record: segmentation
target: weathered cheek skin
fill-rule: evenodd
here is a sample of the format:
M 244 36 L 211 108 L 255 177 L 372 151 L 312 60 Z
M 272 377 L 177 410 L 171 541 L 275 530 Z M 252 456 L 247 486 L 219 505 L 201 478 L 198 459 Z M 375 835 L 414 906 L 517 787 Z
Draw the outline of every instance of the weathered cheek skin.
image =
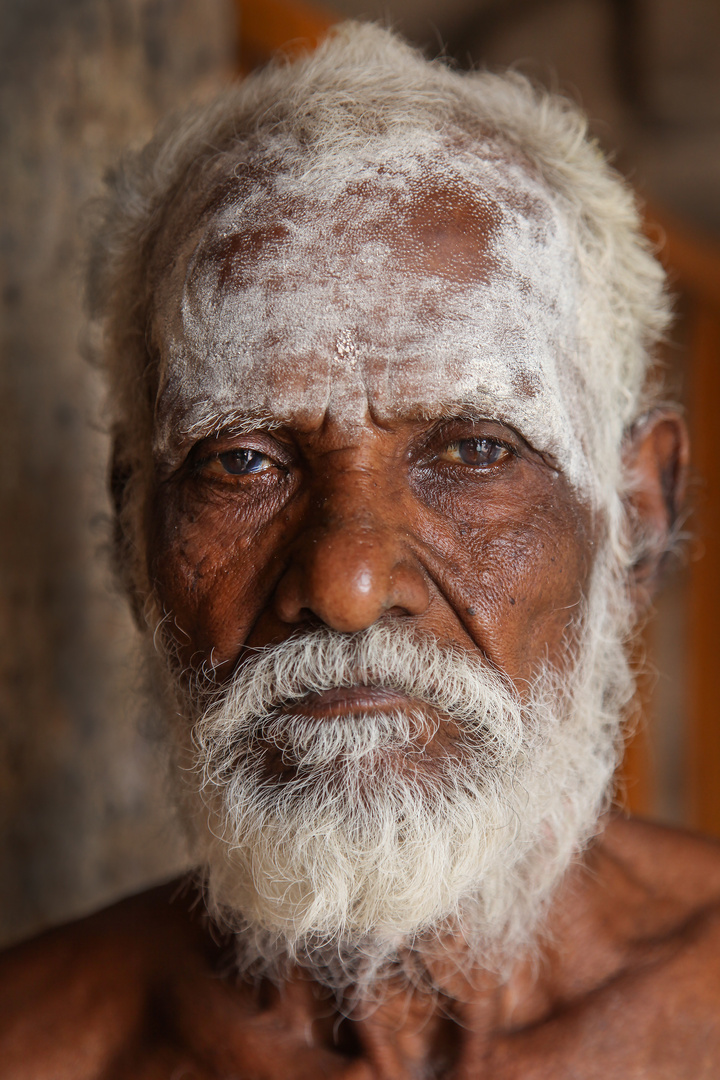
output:
M 342 513 L 322 512 L 322 497 L 310 490 L 279 491 L 258 501 L 239 499 L 230 491 L 211 494 L 194 479 L 162 484 L 156 499 L 157 510 L 151 545 L 151 562 L 159 598 L 175 619 L 171 626 L 182 664 L 198 669 L 204 664 L 214 665 L 220 678 L 229 676 L 245 645 L 259 646 L 288 637 L 297 627 L 279 620 L 273 600 L 278 581 L 294 560 L 311 572 L 313 558 L 322 563 L 328 544 L 343 545 L 347 528 L 362 521 L 369 546 L 379 529 L 401 538 L 395 555 L 412 564 L 427 578 L 430 601 L 426 610 L 413 621 L 418 627 L 466 648 L 479 647 L 487 659 L 521 687 L 545 657 L 563 667 L 569 627 L 590 574 L 589 518 L 560 477 L 536 463 L 518 462 L 499 480 L 459 485 L 409 476 L 378 466 L 375 480 L 355 499 L 346 499 Z M 325 476 L 324 484 L 342 482 Z M 378 575 L 386 568 L 375 564 Z
M 224 493 L 209 493 L 206 487 L 194 481 L 175 478 L 160 485 L 155 493 L 149 547 L 150 570 L 163 615 L 170 618 L 169 627 L 183 665 L 198 668 L 204 663 L 221 665 L 236 659 L 258 612 L 258 605 L 269 595 L 274 568 L 280 566 L 281 552 L 277 549 L 289 523 L 289 515 L 279 507 L 275 515 L 265 506 L 260 514 L 244 500 L 241 507 Z
M 538 475 L 543 466 L 527 466 L 525 483 L 495 493 L 493 498 L 459 499 L 453 490 L 440 496 L 445 525 L 428 560 L 441 592 L 475 644 L 481 648 L 488 659 L 518 684 L 532 677 L 539 662 L 547 658 L 562 670 L 574 638 L 567 629 L 581 614 L 580 604 L 588 586 L 592 568 L 590 512 L 577 501 L 564 479 L 551 474 Z

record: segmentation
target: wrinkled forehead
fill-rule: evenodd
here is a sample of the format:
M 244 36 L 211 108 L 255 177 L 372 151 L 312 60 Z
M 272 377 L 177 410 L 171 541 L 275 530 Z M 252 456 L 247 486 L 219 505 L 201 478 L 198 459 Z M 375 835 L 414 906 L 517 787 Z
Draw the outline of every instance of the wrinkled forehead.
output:
M 165 455 L 217 417 L 263 417 L 273 422 L 314 426 L 330 415 L 345 423 L 441 416 L 470 409 L 512 425 L 538 449 L 554 457 L 578 486 L 583 486 L 584 457 L 572 414 L 578 390 L 575 360 L 578 273 L 569 229 L 549 193 L 523 163 L 491 146 L 446 148 L 436 139 L 410 152 L 374 153 L 371 161 L 332 159 L 302 176 L 297 170 L 247 167 L 221 193 L 213 207 L 178 229 L 162 261 L 173 268 L 161 275 L 155 293 L 153 336 L 160 358 L 155 450 Z
M 422 274 L 436 273 L 447 282 L 471 283 L 486 270 L 494 233 L 502 222 L 502 211 L 490 193 L 455 176 L 452 186 L 437 162 L 427 163 L 422 171 L 416 161 L 412 172 L 380 166 L 367 175 L 346 179 L 340 186 L 333 176 L 324 191 L 311 186 L 306 192 L 295 179 L 284 175 L 260 177 L 222 204 L 203 228 L 203 234 L 190 259 L 190 277 L 213 279 L 219 289 L 232 288 L 236 293 L 262 281 L 268 289 L 284 290 L 295 272 L 306 276 L 308 258 L 317 276 L 338 271 L 354 293 L 382 270 Z M 527 211 L 535 210 L 540 219 L 545 208 L 539 203 L 533 205 L 522 193 L 508 192 L 506 196 Z

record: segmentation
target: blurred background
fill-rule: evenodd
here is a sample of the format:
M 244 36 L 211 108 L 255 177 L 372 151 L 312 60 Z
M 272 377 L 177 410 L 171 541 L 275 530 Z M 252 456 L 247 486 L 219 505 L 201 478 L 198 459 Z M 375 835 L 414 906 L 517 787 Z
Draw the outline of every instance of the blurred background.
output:
M 148 731 L 134 631 L 107 569 L 106 437 L 100 378 L 83 360 L 82 239 L 87 201 L 99 191 L 103 172 L 125 146 L 143 144 L 161 114 L 205 98 L 267 58 L 274 48 L 309 48 L 341 17 L 371 17 L 394 26 L 431 55 L 446 54 L 459 66 L 515 67 L 576 99 L 593 117 L 593 132 L 647 204 L 647 228 L 669 270 L 676 296 L 677 327 L 662 356 L 674 397 L 686 407 L 696 450 L 685 553 L 669 567 L 667 584 L 638 648 L 642 724 L 630 742 L 620 783 L 621 799 L 638 813 L 720 834 L 720 709 L 717 702 L 720 595 L 720 459 L 714 439 L 720 391 L 720 4 L 715 0 L 330 0 L 322 7 L 274 0 L 0 0 L 0 296 L 0 944 L 10 943 L 175 874 L 186 864 L 181 842 L 165 804 L 159 761 Z

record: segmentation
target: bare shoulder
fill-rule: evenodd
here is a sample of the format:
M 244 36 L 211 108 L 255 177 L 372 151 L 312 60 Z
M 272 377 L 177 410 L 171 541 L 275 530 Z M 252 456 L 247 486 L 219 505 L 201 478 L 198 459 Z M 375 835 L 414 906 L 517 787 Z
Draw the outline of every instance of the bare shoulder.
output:
M 613 819 L 588 855 L 585 887 L 592 899 L 589 907 L 596 922 L 609 927 L 619 949 L 644 964 L 654 957 L 653 966 L 659 971 L 662 967 L 661 956 L 695 955 L 695 964 L 711 966 L 720 974 L 720 842 L 688 831 L 618 816 Z M 707 980 L 706 991 L 716 993 L 720 1003 L 720 982 Z
M 0 1055 L 6 1080 L 26 1077 L 81 1080 L 103 1074 L 145 1021 L 147 1002 L 158 979 L 171 977 L 177 966 L 203 968 L 202 944 L 187 891 L 176 883 L 127 899 L 95 915 L 47 932 L 0 955 Z
M 302 1080 L 331 1075 L 337 1061 L 335 1052 L 308 1044 L 307 1035 L 317 1004 L 309 981 L 279 993 L 232 977 L 232 949 L 211 928 L 192 890 L 174 885 L 141 894 L 76 923 L 54 930 L 0 955 L 0 1073 L 5 1080 L 166 1080 L 175 1075 L 207 1080 L 220 1076 L 277 1078 L 292 1076 Z
M 625 868 L 630 875 L 660 901 L 674 901 L 689 914 L 720 903 L 720 841 L 682 829 L 664 826 L 639 819 L 618 816 L 611 821 L 604 833 L 600 845 L 603 851 Z
M 655 1080 L 713 1080 L 720 1075 L 720 845 L 711 839 L 638 820 L 615 817 L 565 882 L 555 909 L 557 918 L 549 940 L 549 991 L 545 1011 L 523 1017 L 522 1040 L 514 1035 L 497 1043 L 498 1066 L 513 1060 L 508 1074 L 528 1079 L 577 1077 L 596 1080 L 610 1076 L 648 1078 Z
M 602 976 L 585 1000 L 579 1027 L 590 1045 L 596 1040 L 601 1061 L 604 1032 L 612 1031 L 612 1053 L 622 1065 L 615 1074 L 676 1078 L 713 1078 L 720 1075 L 720 844 L 710 838 L 633 819 L 616 818 L 608 827 L 597 847 L 591 880 L 595 887 L 594 925 L 585 942 L 588 951 L 602 949 Z
M 587 999 L 597 1008 L 600 991 L 627 996 L 623 1007 L 630 1016 L 635 1006 L 642 1007 L 644 997 L 658 994 L 677 1020 L 688 1009 L 696 1016 L 720 1016 L 720 843 L 693 833 L 616 815 L 568 878 L 558 897 L 552 937 L 558 960 L 560 999 L 566 1002 Z M 720 1025 L 716 1025 L 718 1048 L 720 1054 Z

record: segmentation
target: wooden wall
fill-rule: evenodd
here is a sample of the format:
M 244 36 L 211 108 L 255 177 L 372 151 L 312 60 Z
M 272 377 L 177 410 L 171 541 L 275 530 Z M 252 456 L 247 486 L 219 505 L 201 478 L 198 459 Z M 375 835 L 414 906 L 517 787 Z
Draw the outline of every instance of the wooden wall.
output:
M 234 68 L 236 45 L 235 9 L 221 0 L 7 0 L 0 9 L 0 125 L 3 159 L 0 197 L 0 666 L 0 941 L 9 941 L 98 906 L 173 871 L 183 857 L 164 806 L 157 767 L 147 743 L 140 737 L 134 640 L 124 602 L 115 595 L 106 567 L 107 508 L 105 489 L 107 442 L 100 417 L 101 387 L 79 352 L 83 324 L 80 256 L 83 206 L 99 187 L 101 173 L 128 143 L 144 143 L 160 115 L 194 97 L 211 95 Z

